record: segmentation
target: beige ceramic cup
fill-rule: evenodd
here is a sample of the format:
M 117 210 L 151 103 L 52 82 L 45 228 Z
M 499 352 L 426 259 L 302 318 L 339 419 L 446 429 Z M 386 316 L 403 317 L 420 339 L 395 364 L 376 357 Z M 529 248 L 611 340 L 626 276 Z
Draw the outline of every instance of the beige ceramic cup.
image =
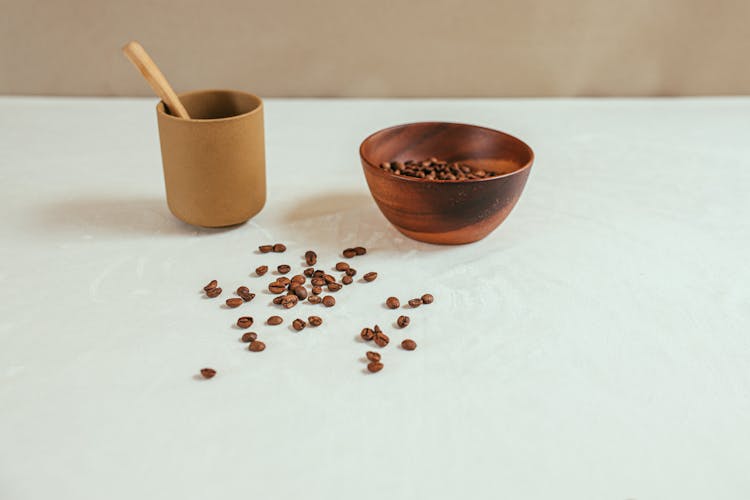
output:
M 257 96 L 239 91 L 225 90 L 199 90 L 178 95 L 192 119 L 183 119 L 169 114 L 163 102 L 156 105 L 167 200 L 170 211 L 178 218 L 190 224 L 208 227 L 221 227 L 242 223 L 261 211 L 265 203 L 266 193 L 263 103 Z

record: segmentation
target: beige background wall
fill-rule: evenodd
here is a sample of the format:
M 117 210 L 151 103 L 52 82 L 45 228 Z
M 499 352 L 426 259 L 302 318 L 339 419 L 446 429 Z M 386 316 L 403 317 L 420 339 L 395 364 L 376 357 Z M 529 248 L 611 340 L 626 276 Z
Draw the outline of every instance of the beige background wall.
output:
M 118 50 L 128 39 L 137 39 L 150 51 L 178 91 L 204 87 L 228 87 L 249 90 L 264 96 L 522 96 L 746 94 L 750 89 L 750 0 L 568 0 L 564 1 L 454 0 L 372 1 L 354 0 L 189 0 L 185 1 L 121 0 L 0 0 L 0 94 L 147 95 L 150 90 Z

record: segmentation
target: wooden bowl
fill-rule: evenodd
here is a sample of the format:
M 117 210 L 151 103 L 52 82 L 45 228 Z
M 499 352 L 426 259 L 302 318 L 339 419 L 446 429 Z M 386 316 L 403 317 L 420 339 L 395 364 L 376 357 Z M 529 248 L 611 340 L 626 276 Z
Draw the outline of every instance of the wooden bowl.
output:
M 498 131 L 473 125 L 441 122 L 422 122 L 395 126 L 376 132 L 365 139 L 360 146 L 361 162 L 370 191 L 381 212 L 400 232 L 413 239 L 436 244 L 465 244 L 484 238 L 503 222 L 517 202 L 526 183 L 534 158 L 532 149 L 519 139 Z M 502 175 L 490 178 L 449 181 L 434 181 L 395 175 L 384 171 L 378 166 L 384 162 L 414 160 L 420 161 L 432 157 L 451 162 L 460 162 Z

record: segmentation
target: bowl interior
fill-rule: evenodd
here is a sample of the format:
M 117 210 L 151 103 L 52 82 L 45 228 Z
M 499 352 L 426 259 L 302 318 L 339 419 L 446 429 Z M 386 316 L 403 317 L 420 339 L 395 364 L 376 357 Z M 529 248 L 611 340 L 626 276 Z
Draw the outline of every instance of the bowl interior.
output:
M 382 162 L 414 160 L 422 160 L 433 157 L 450 162 L 460 162 L 498 174 L 509 174 L 521 169 L 533 162 L 533 153 L 529 146 L 517 138 L 495 130 L 467 124 L 436 122 L 425 122 L 400 125 L 379 131 L 367 138 L 362 144 L 360 151 L 362 158 L 372 166 L 377 168 Z M 404 177 L 402 179 L 417 180 Z

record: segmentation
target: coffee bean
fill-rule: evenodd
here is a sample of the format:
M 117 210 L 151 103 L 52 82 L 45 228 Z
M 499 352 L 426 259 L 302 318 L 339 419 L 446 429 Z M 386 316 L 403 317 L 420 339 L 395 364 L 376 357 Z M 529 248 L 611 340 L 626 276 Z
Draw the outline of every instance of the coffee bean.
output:
M 373 361 L 374 362 L 370 362 L 367 366 L 368 371 L 373 372 L 371 373 L 376 373 L 382 370 L 383 366 L 384 366 L 381 362 L 377 362 Z
M 255 341 L 251 341 L 248 347 L 248 350 L 252 352 L 260 352 L 264 350 L 266 346 L 263 342 L 258 340 L 253 340 Z
M 309 324 L 313 327 L 317 327 L 320 326 L 323 322 L 322 318 L 318 316 L 309 316 L 308 319 Z
M 336 281 L 334 277 L 332 275 L 326 274 L 323 277 L 324 280 L 327 285 Z
M 394 297 L 388 297 L 386 301 L 386 304 L 388 308 L 392 309 L 396 309 L 400 307 L 400 302 L 398 298 Z
M 272 299 L 272 303 L 276 305 L 281 305 L 284 296 L 280 295 Z
M 317 295 L 321 294 L 322 292 L 322 287 L 320 286 L 313 286 L 311 289 L 312 294 Z
M 243 299 L 239 298 L 230 298 L 225 300 L 225 302 L 228 307 L 233 308 L 239 307 L 244 302 Z
M 247 332 L 242 335 L 241 340 L 242 342 L 247 343 L 254 341 L 257 339 L 257 333 L 255 332 Z
M 335 305 L 336 302 L 334 297 L 328 295 L 324 297 L 323 297 L 322 301 L 323 305 L 327 307 L 331 307 Z
M 366 248 L 359 246 L 358 247 L 354 247 L 355 254 L 359 256 L 362 255 L 366 254 L 367 251 Z
M 313 277 L 316 278 L 323 278 L 324 274 L 325 276 L 325 271 L 321 270 L 315 270 L 313 273 Z
M 410 319 L 408 316 L 402 315 L 397 320 L 397 324 L 400 328 L 404 328 L 408 326 L 410 323 Z
M 277 270 L 280 274 L 284 274 L 288 273 L 291 269 L 292 268 L 288 265 L 284 264 L 277 266 Z
M 316 277 L 311 279 L 311 284 L 314 286 L 322 286 L 326 284 L 326 282 L 324 278 L 320 277 Z
M 388 344 L 390 339 L 389 338 L 385 333 L 381 332 L 376 332 L 374 337 L 373 339 L 376 345 L 380 347 L 384 347 Z
M 308 293 L 304 286 L 297 286 L 291 291 L 301 300 L 307 299 Z
M 284 308 L 289 309 L 297 305 L 299 299 L 296 295 L 292 294 L 293 295 L 287 295 L 282 298 L 281 304 Z
M 382 331 L 379 326 L 380 325 L 376 325 L 378 324 L 374 325 L 373 329 L 375 333 L 379 333 L 382 332 Z
M 272 316 L 268 318 L 267 323 L 267 324 L 272 325 L 278 325 L 282 323 L 283 319 L 279 316 Z
M 262 245 L 258 247 L 260 252 L 263 253 L 268 253 L 272 251 L 273 251 L 273 245 Z
M 306 268 L 303 272 L 304 276 L 310 278 L 312 277 L 314 272 L 314 268 L 310 267 L 311 268 Z
M 367 341 L 371 340 L 375 337 L 375 333 L 371 328 L 367 327 L 366 327 L 361 330 L 360 335 L 363 340 Z
M 293 321 L 292 325 L 295 330 L 300 331 L 306 327 L 306 322 L 303 320 L 298 318 Z
M 282 253 L 286 251 L 286 247 L 285 245 L 280 243 L 277 243 L 273 245 L 273 252 L 280 253 Z
M 268 266 L 264 265 L 257 267 L 255 271 L 257 276 L 262 276 L 267 273 L 268 269 Z
M 356 269 L 349 267 L 345 272 L 346 275 L 352 277 L 356 275 L 357 273 Z
M 381 356 L 379 353 L 372 351 L 367 351 L 366 354 L 367 359 L 374 362 L 378 362 L 381 360 Z
M 214 289 L 218 286 L 218 284 L 217 280 L 212 280 L 206 286 L 205 285 L 203 289 L 206 293 L 207 292 L 211 290 Z
M 403 349 L 410 351 L 412 351 L 416 349 L 417 345 L 415 341 L 411 339 L 406 339 L 402 341 L 401 345 Z
M 309 295 L 307 301 L 312 304 L 317 304 L 321 303 L 322 299 L 319 295 Z
M 310 266 L 314 266 L 317 262 L 317 254 L 313 251 L 312 250 L 308 250 L 305 254 L 305 260 L 307 265 Z
M 238 327 L 243 328 L 249 328 L 253 323 L 253 318 L 249 316 L 243 316 L 239 318 L 238 319 L 236 323 Z
M 405 163 L 397 162 L 382 162 L 381 169 L 388 173 L 431 180 L 460 180 L 479 179 L 487 177 L 493 177 L 500 174 L 491 173 L 479 168 L 474 170 L 471 166 L 455 162 L 450 162 L 430 158 L 422 161 L 407 160 Z
M 374 281 L 377 277 L 378 276 L 376 272 L 367 272 L 363 277 L 364 280 L 368 282 L 370 282 Z
M 222 293 L 222 288 L 218 287 L 210 289 L 206 293 L 206 295 L 210 298 L 214 298 L 218 296 Z
M 342 285 L 338 283 L 334 282 L 330 283 L 328 283 L 327 287 L 330 292 L 335 292 L 341 289 L 342 287 Z
M 285 285 L 277 281 L 274 281 L 268 285 L 268 290 L 272 293 L 277 294 L 282 293 L 285 289 Z
M 413 308 L 419 307 L 422 303 L 421 299 L 420 298 L 416 298 L 414 299 L 410 299 L 408 302 L 409 306 L 410 306 Z
M 349 264 L 348 264 L 344 262 L 339 262 L 335 265 L 335 269 L 338 271 L 345 271 L 350 268 Z
M 423 294 L 421 298 L 421 302 L 424 304 L 429 304 L 433 303 L 434 299 L 433 295 L 429 294 Z
M 216 374 L 216 370 L 215 370 L 211 368 L 204 368 L 200 370 L 201 376 L 205 379 L 209 379 L 213 378 Z
M 347 248 L 342 252 L 343 256 L 347 258 L 351 258 L 357 255 L 355 250 L 352 248 Z
M 252 301 L 255 296 L 255 294 L 250 292 L 248 288 L 244 286 L 242 286 L 237 289 L 236 293 L 246 302 Z
M 305 283 L 306 279 L 303 275 L 297 274 L 292 277 L 290 282 L 293 284 L 301 285 Z
M 276 280 L 279 284 L 280 283 L 285 286 L 289 285 L 291 282 L 292 281 L 288 278 L 284 276 L 281 276 L 276 279 Z
M 348 285 L 352 283 L 353 282 L 353 278 L 351 276 L 347 275 L 346 275 L 344 276 L 343 276 L 342 280 L 341 280 L 344 285 Z

